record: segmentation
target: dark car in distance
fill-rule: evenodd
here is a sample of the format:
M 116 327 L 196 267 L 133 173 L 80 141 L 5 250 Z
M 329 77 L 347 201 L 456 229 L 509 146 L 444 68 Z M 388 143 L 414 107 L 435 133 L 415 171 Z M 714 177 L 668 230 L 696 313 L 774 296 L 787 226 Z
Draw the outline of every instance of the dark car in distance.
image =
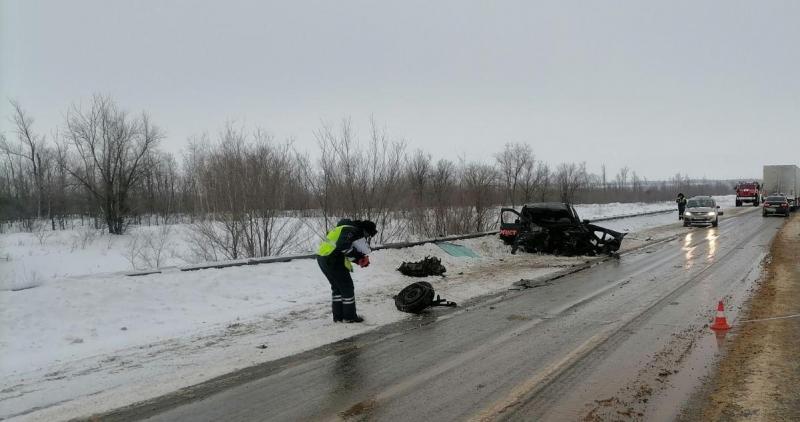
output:
M 769 215 L 776 215 L 780 214 L 784 216 L 784 217 L 788 217 L 790 212 L 790 204 L 788 199 L 786 196 L 778 195 L 773 196 L 769 196 L 764 200 L 763 207 L 762 215 L 765 217 Z

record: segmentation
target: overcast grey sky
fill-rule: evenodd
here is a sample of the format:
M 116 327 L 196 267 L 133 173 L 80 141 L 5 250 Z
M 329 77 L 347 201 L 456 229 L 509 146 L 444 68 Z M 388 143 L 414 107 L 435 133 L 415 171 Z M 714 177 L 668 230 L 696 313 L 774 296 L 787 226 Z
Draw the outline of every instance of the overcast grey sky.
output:
M 267 129 L 279 139 L 294 137 L 299 149 L 314 151 L 314 133 L 321 121 L 336 122 L 347 115 L 363 129 L 371 114 L 395 136 L 438 157 L 490 160 L 506 141 L 531 143 L 537 157 L 550 162 L 585 161 L 593 173 L 605 162 L 611 174 L 625 164 L 649 179 L 667 178 L 678 172 L 712 178 L 760 177 L 762 164 L 800 163 L 800 1 L 479 1 L 238 1 L 0 0 L 0 130 L 9 133 L 7 97 L 17 99 L 37 119 L 35 128 L 47 132 L 63 123 L 63 113 L 72 102 L 85 101 L 94 93 L 111 94 L 126 110 L 147 110 L 168 135 L 163 148 L 177 153 L 190 135 L 207 131 L 215 134 L 228 119 Z

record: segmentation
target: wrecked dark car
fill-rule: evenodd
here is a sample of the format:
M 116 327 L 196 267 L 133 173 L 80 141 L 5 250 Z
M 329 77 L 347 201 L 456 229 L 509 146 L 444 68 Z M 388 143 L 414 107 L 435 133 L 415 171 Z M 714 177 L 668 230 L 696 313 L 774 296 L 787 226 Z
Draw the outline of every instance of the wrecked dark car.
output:
M 605 254 L 612 255 L 619 250 L 622 240 L 626 234 L 592 224 L 588 221 L 581 221 L 573 207 L 567 203 L 536 203 L 524 205 L 520 211 L 510 208 L 501 208 L 500 238 L 507 244 L 512 245 L 512 254 L 519 250 L 531 253 L 544 253 L 568 256 Z

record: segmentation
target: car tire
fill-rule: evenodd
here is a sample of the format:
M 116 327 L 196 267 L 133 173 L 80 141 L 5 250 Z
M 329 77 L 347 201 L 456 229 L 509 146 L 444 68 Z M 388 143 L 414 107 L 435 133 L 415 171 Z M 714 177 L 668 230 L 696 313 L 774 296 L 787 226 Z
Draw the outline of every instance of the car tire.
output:
M 427 282 L 422 281 L 413 283 L 401 290 L 399 294 L 395 298 L 395 304 L 398 310 L 411 313 L 418 314 L 430 306 L 434 298 L 434 290 L 431 284 Z

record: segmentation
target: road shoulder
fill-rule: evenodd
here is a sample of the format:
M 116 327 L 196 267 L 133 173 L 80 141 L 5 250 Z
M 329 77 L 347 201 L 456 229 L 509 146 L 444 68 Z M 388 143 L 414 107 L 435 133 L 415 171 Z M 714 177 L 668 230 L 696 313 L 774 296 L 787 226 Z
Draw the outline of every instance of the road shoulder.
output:
M 751 421 L 800 421 L 800 395 L 797 390 L 800 380 L 800 312 L 800 214 L 794 214 L 779 232 L 772 243 L 765 275 L 748 305 L 744 315 L 733 327 L 735 335 L 717 369 L 703 391 L 696 395 L 683 412 L 680 420 Z

